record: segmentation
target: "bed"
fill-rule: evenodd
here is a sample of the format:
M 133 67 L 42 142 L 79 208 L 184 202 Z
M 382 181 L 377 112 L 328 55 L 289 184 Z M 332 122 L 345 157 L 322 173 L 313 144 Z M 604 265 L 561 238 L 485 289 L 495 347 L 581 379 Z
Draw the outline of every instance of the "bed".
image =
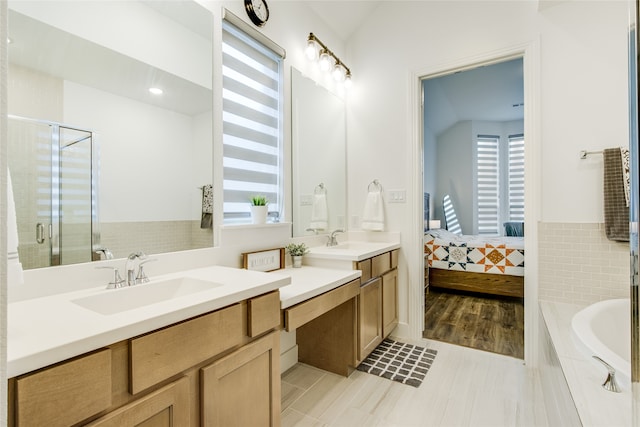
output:
M 424 239 L 425 265 L 428 265 L 428 276 L 424 278 L 430 287 L 468 291 L 485 294 L 517 297 L 524 298 L 524 238 L 511 236 L 492 236 L 458 235 L 442 229 L 425 231 Z

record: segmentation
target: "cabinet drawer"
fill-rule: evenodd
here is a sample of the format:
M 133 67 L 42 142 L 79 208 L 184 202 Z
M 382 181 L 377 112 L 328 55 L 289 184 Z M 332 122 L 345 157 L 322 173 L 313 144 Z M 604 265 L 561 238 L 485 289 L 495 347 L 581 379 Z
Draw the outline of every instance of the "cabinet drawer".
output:
M 310 321 L 331 310 L 359 294 L 360 290 L 360 281 L 356 279 L 346 284 L 306 301 L 285 310 L 285 325 L 287 331 L 292 331 Z
M 111 352 L 107 349 L 16 379 L 16 418 L 18 426 L 65 426 L 75 424 L 97 413 L 107 409 L 111 404 Z
M 397 268 L 398 264 L 398 261 L 399 249 L 394 249 L 396 250 L 391 251 L 391 264 L 390 266 L 393 270 L 393 268 Z
M 371 279 L 372 278 L 371 271 L 371 260 L 370 258 L 365 260 L 357 262 L 354 262 L 354 268 L 355 270 L 359 270 L 362 272 L 361 279 L 361 283 L 365 283 Z
M 249 337 L 255 337 L 267 331 L 280 326 L 281 321 L 280 300 L 279 291 L 274 291 L 248 300 L 248 328 L 247 333 Z
M 372 264 L 371 271 L 372 277 L 378 277 L 387 271 L 391 269 L 391 255 L 390 251 L 385 253 L 381 254 L 372 258 Z
M 214 312 L 131 340 L 130 345 L 130 393 L 135 394 L 145 389 L 206 360 L 224 351 L 242 343 L 245 333 L 243 329 L 242 306 L 238 304 Z
M 181 379 L 128 404 L 110 413 L 87 425 L 89 427 L 154 426 L 188 426 L 190 422 L 190 399 L 189 380 L 185 376 Z

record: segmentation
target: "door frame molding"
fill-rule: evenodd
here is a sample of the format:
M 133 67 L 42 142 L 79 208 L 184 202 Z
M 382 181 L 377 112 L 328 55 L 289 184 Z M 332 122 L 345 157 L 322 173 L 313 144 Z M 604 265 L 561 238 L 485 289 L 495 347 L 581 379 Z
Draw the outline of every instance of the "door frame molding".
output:
M 424 326 L 424 289 L 423 206 L 423 158 L 424 154 L 423 139 L 422 89 L 422 80 L 517 58 L 523 58 L 525 150 L 527 154 L 525 160 L 525 227 L 528 231 L 525 243 L 525 363 L 530 367 L 535 367 L 537 363 L 536 351 L 538 336 L 538 222 L 540 218 L 540 160 L 541 156 L 540 131 L 540 103 L 539 40 L 536 40 L 473 56 L 464 57 L 453 61 L 409 72 L 408 80 L 411 141 L 412 175 L 411 189 L 412 194 L 410 207 L 412 220 L 406 255 L 409 267 L 407 335 L 415 339 L 421 339 Z

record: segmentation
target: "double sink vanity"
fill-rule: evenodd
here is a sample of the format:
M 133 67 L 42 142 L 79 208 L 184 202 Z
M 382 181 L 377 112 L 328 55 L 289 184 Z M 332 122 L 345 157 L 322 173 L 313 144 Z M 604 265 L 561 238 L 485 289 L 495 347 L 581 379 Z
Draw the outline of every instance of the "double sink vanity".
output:
M 397 262 L 399 243 L 349 242 L 338 246 L 312 248 L 302 268 L 287 268 L 268 273 L 221 266 L 211 266 L 152 278 L 151 282 L 121 289 L 92 288 L 14 302 L 9 305 L 8 320 L 9 425 L 24 426 L 88 425 L 103 426 L 141 425 L 280 425 L 280 335 L 282 330 L 296 333 L 299 361 L 346 376 L 391 332 L 398 322 L 397 291 Z

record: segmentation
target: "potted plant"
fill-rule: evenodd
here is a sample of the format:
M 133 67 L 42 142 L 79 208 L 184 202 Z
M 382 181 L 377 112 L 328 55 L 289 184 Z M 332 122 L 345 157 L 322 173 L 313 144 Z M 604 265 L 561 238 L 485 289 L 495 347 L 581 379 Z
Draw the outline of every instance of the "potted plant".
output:
M 268 200 L 265 196 L 257 195 L 251 197 L 250 201 L 251 205 L 251 210 L 252 222 L 255 224 L 262 224 L 266 223 L 267 216 L 268 212 Z
M 291 255 L 294 268 L 300 268 L 302 265 L 302 258 L 304 254 L 308 252 L 308 249 L 305 243 L 295 244 L 297 243 L 291 243 L 285 247 L 286 251 Z

